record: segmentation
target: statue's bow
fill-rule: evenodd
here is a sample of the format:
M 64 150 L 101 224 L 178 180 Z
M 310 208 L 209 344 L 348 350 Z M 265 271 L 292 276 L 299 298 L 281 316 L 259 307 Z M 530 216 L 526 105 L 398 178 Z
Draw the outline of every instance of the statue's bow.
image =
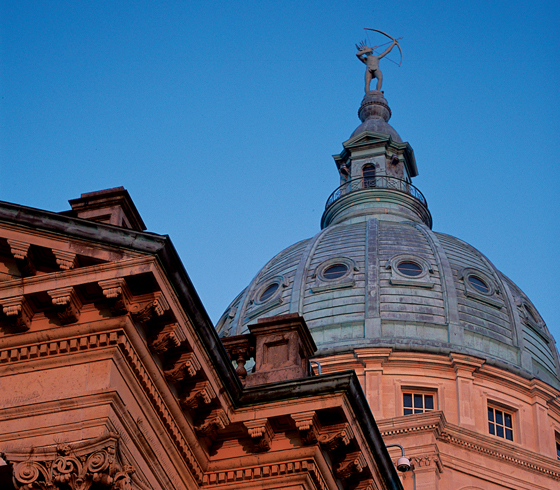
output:
M 400 62 L 398 66 L 400 67 L 402 63 L 403 55 L 402 56 L 402 51 L 398 42 L 396 39 L 384 32 L 376 29 L 368 28 L 364 28 L 365 30 L 369 30 L 374 31 L 380 33 L 384 35 L 395 42 L 400 52 L 401 57 Z

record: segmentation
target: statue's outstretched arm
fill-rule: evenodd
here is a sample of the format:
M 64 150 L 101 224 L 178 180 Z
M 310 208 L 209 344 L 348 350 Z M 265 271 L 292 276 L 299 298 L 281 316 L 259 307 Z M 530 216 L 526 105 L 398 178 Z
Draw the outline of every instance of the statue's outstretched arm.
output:
M 392 44 L 380 55 L 379 54 L 378 59 L 382 58 L 388 54 L 393 48 L 397 43 L 397 42 L 395 39 Z
M 356 55 L 359 60 L 365 64 L 367 64 L 367 61 L 365 57 L 364 58 L 365 53 L 360 52 L 356 54 Z

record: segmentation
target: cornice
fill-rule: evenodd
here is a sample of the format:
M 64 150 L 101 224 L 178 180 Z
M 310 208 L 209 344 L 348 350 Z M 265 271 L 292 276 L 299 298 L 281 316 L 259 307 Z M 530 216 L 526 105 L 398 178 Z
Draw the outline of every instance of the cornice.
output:
M 385 439 L 399 435 L 409 435 L 423 432 L 427 434 L 431 432 L 436 440 L 445 443 L 451 444 L 503 461 L 560 481 L 560 463 L 507 441 L 485 435 L 447 422 L 443 412 L 435 411 L 422 414 L 408 415 L 377 421 L 380 432 Z M 445 452 L 440 445 L 439 452 Z

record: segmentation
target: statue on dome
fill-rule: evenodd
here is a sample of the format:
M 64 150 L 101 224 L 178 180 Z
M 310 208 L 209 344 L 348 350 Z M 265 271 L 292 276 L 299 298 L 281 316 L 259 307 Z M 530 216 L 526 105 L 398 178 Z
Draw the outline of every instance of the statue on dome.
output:
M 398 40 L 379 30 L 366 28 L 365 30 L 370 30 L 379 32 L 392 39 L 392 43 L 384 52 L 379 55 L 374 55 L 373 52 L 379 46 L 368 47 L 366 41 L 363 41 L 356 45 L 358 52 L 356 55 L 360 61 L 366 64 L 365 81 L 365 93 L 370 92 L 370 85 L 373 78 L 377 79 L 376 91 L 380 91 L 382 86 L 383 75 L 379 67 L 379 60 L 387 55 L 394 47 L 396 45 L 401 53 L 401 64 L 402 62 L 402 51 L 398 43 Z

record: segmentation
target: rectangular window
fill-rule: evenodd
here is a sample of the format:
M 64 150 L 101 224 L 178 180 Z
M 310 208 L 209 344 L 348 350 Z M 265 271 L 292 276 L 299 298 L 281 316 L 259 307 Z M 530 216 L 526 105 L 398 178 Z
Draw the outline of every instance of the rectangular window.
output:
M 556 433 L 556 448 L 557 458 L 560 462 L 560 434 L 558 433 Z
M 513 414 L 499 408 L 488 406 L 488 425 L 490 434 L 513 441 Z
M 405 391 L 403 394 L 403 411 L 404 415 L 429 412 L 434 410 L 436 393 L 428 393 Z

